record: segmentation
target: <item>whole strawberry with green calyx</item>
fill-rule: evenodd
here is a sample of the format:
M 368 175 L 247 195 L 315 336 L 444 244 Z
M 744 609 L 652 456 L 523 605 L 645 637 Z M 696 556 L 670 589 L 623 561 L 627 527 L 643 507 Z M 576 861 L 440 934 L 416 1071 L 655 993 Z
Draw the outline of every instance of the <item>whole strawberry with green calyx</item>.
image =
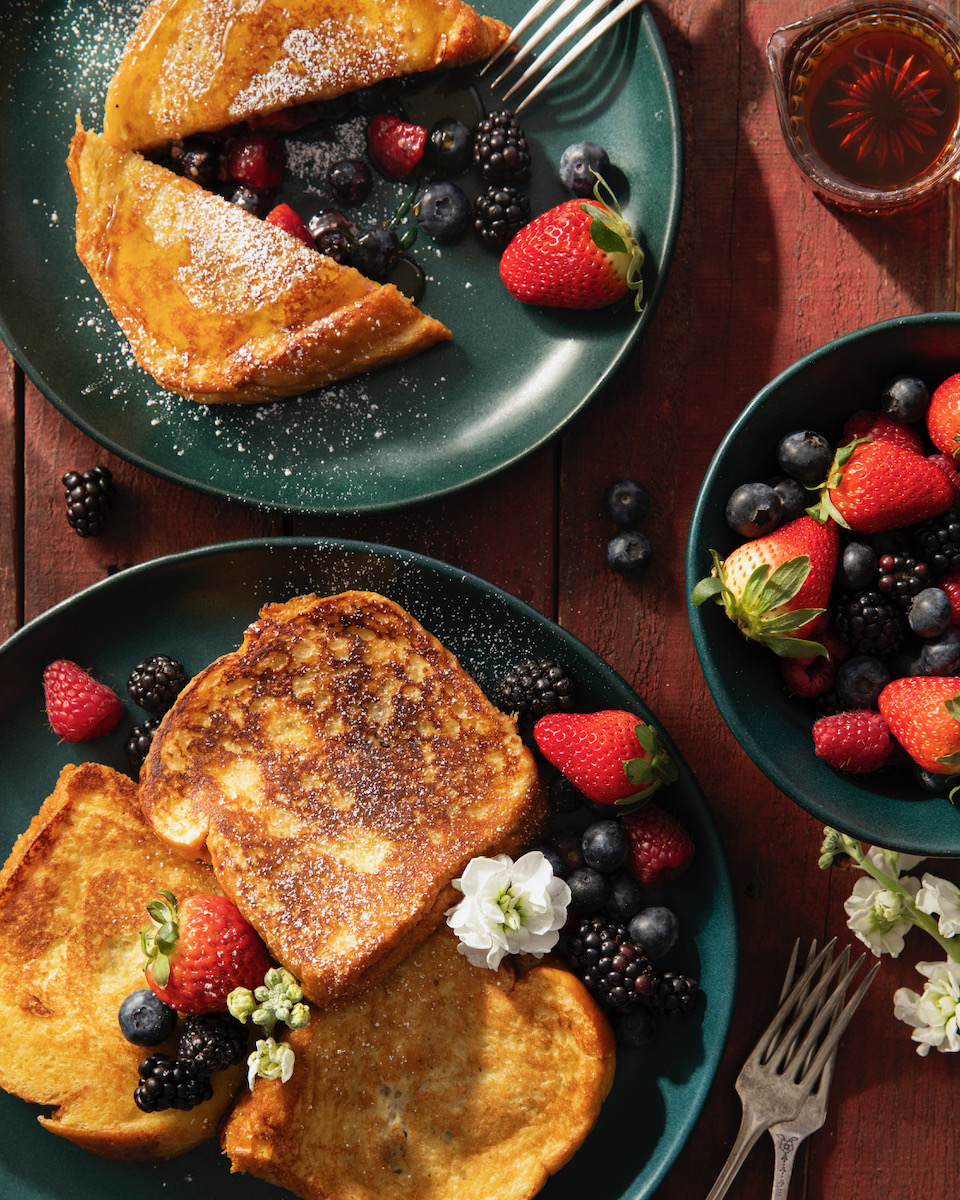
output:
M 881 692 L 878 701 L 879 710 L 896 740 L 920 767 L 934 774 L 951 775 L 960 773 L 960 677 L 928 676 L 907 676 L 892 680 Z
M 944 381 L 932 394 L 926 416 L 927 428 L 931 440 L 937 448 L 955 462 L 960 456 L 960 374 L 955 374 Z
M 645 256 L 608 185 L 599 176 L 594 191 L 596 199 L 570 199 L 525 224 L 506 246 L 500 261 L 500 276 L 511 295 L 526 304 L 579 309 L 597 309 L 609 306 L 633 290 L 635 309 L 640 312 L 643 292 L 641 270 Z M 601 186 L 609 199 L 604 199 Z
M 809 511 L 820 520 L 831 518 L 852 531 L 864 534 L 876 533 L 914 524 L 945 512 L 953 502 L 953 489 L 944 472 L 928 459 L 899 444 L 881 438 L 854 441 L 838 449 L 828 476 L 821 490 L 819 504 Z
M 820 643 L 810 640 L 827 605 L 836 569 L 839 545 L 839 530 L 833 521 L 821 523 L 805 515 L 767 534 L 741 544 L 724 561 L 711 549 L 713 568 L 710 576 L 697 582 L 690 599 L 696 607 L 713 598 L 748 639 L 759 642 L 783 657 L 806 658 L 828 653 Z
M 145 970 L 147 983 L 159 998 L 178 1011 L 194 1014 L 227 1011 L 227 996 L 236 987 L 255 988 L 263 983 L 265 975 L 273 963 L 260 937 L 229 898 L 215 894 L 201 894 L 189 897 L 180 905 L 173 893 L 165 889 L 146 907 L 154 925 L 141 933 L 141 945 L 147 959 Z
M 646 802 L 662 784 L 672 783 L 677 777 L 677 771 L 656 731 L 634 714 L 619 710 L 605 710 L 592 713 L 552 713 L 539 719 L 533 728 L 533 736 L 543 756 L 594 803 L 615 804 L 624 811 Z

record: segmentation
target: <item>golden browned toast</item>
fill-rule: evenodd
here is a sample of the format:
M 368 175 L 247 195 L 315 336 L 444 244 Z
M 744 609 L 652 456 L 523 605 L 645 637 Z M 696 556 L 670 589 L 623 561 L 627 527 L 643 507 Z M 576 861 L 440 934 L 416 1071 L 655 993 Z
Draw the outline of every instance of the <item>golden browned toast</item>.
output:
M 123 149 L 148 149 L 197 132 L 211 132 L 300 103 L 334 98 L 385 79 L 483 60 L 499 47 L 510 30 L 500 22 L 482 16 L 461 0 L 195 0 L 156 0 L 145 9 L 107 91 L 103 133 L 112 144 Z
M 137 361 L 167 389 L 198 400 L 251 403 L 296 394 L 409 357 L 450 336 L 443 324 L 423 314 L 391 284 L 380 285 L 312 250 L 286 232 L 136 154 L 115 150 L 98 134 L 85 132 L 78 124 L 67 163 L 77 197 L 77 252 L 126 336 Z
M 531 1197 L 573 1154 L 593 1125 L 613 1079 L 616 1048 L 608 1022 L 579 980 L 563 969 L 542 964 L 517 977 L 505 964 L 497 972 L 471 966 L 457 951 L 454 935 L 442 928 L 381 984 L 346 1008 L 314 1014 L 306 1028 L 287 1035 L 297 1058 L 287 1083 L 257 1078 L 252 1094 L 244 1089 L 224 1128 L 222 1143 L 235 1171 L 251 1172 L 310 1200 L 520 1200 Z
M 179 897 L 220 890 L 207 864 L 187 862 L 161 845 L 142 817 L 134 782 L 104 766 L 65 767 L 52 794 L 15 844 L 0 876 L 0 979 L 0 1086 L 29 1101 L 56 1109 L 38 1120 L 48 1129 L 100 1155 L 122 1159 L 167 1159 L 212 1137 L 241 1080 L 242 1068 L 233 1068 L 213 1076 L 214 1098 L 190 1110 L 143 1113 L 134 1103 L 139 1063 L 152 1051 L 130 1044 L 119 1031 L 118 1012 L 122 999 L 145 984 L 139 930 L 148 923 L 144 908 L 160 887 L 171 887 Z M 161 1045 L 156 1049 L 175 1055 L 174 1045 Z
M 429 935 L 458 894 L 450 885 L 474 855 L 500 851 L 511 853 L 536 837 L 547 813 L 536 767 L 512 720 L 496 709 L 448 650 L 397 604 L 375 593 L 349 592 L 325 598 L 306 596 L 264 608 L 237 651 L 221 657 L 188 684 L 156 733 L 141 775 L 141 801 L 146 815 L 163 841 L 186 856 L 208 856 L 223 888 L 259 932 L 273 955 L 300 979 L 306 996 L 321 1005 L 357 993 L 385 975 Z

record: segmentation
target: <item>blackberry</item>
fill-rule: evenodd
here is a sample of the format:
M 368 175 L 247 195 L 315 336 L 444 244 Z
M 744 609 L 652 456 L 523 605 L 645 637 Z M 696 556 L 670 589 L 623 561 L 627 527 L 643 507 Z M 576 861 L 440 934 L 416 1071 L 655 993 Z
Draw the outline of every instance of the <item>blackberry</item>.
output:
M 96 537 L 102 533 L 105 519 L 115 500 L 115 489 L 110 469 L 99 466 L 83 472 L 68 471 L 61 477 L 64 488 L 68 523 L 81 538 Z
M 506 674 L 498 687 L 497 702 L 505 710 L 536 719 L 546 714 L 561 711 L 569 711 L 573 706 L 575 698 L 573 682 L 564 666 L 550 659 L 542 659 L 538 661 L 528 660 L 510 669 Z
M 928 564 L 905 552 L 883 554 L 879 557 L 877 588 L 885 596 L 894 598 L 904 611 L 908 608 L 917 594 L 932 582 L 932 571 Z
M 960 569 L 960 513 L 955 509 L 950 509 L 945 513 L 922 523 L 914 528 L 913 541 L 919 556 L 929 564 L 935 576 Z
M 213 1091 L 208 1074 L 188 1062 L 171 1059 L 167 1054 L 158 1053 L 141 1062 L 139 1070 L 139 1082 L 134 1094 L 134 1100 L 138 1108 L 145 1112 L 163 1111 L 170 1108 L 189 1110 L 212 1097 Z
M 178 1042 L 178 1061 L 189 1063 L 200 1073 L 212 1074 L 239 1063 L 245 1058 L 247 1050 L 247 1031 L 235 1018 L 226 1013 L 216 1012 L 199 1015 L 191 1015 L 186 1020 Z
M 860 592 L 842 594 L 833 611 L 833 626 L 839 637 L 848 644 L 855 654 L 866 654 L 884 658 L 896 655 L 902 647 L 906 636 L 906 627 L 904 613 L 897 601 L 875 590 L 870 589 Z
M 641 947 L 630 941 L 626 926 L 620 922 L 599 917 L 582 919 L 568 942 L 567 952 L 577 974 L 602 1006 L 610 1011 L 624 1013 L 640 1005 L 654 989 L 656 976 Z
M 144 722 L 135 726 L 131 731 L 125 744 L 125 753 L 131 767 L 135 772 L 139 773 L 151 746 L 154 735 L 161 721 L 161 716 L 156 716 L 148 719 Z
M 522 129 L 513 113 L 506 110 L 491 112 L 477 127 L 473 147 L 473 159 L 486 184 L 523 184 L 530 180 L 530 157 L 528 145 Z
M 494 185 L 479 195 L 475 203 L 474 230 L 487 245 L 503 248 L 530 219 L 530 199 L 515 187 Z
M 691 1011 L 695 1004 L 699 989 L 698 980 L 672 971 L 664 971 L 657 977 L 647 998 L 647 1003 L 653 1012 L 668 1017 L 676 1017 Z
M 187 681 L 182 663 L 164 654 L 155 654 L 139 663 L 133 670 L 127 682 L 128 693 L 137 704 L 148 711 L 161 713 L 169 709 Z

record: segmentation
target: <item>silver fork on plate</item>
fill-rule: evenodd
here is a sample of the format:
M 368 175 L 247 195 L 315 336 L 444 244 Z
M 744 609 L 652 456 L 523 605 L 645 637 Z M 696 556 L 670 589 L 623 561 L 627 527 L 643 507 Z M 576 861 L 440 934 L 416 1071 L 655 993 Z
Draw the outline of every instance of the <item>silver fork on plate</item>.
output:
M 849 947 L 834 959 L 835 938 L 809 961 L 799 980 L 795 983 L 745 1063 L 735 1084 L 744 1109 L 740 1129 L 728 1158 L 706 1200 L 721 1200 L 750 1150 L 763 1132 L 780 1123 L 797 1119 L 808 1096 L 814 1091 L 828 1062 L 879 968 L 879 962 L 867 973 L 850 999 L 844 1003 L 847 991 L 864 960 L 863 954 L 849 967 Z
M 544 16 L 557 0 L 538 0 L 513 29 L 510 36 L 481 69 L 481 76 L 507 52 L 514 48 L 523 34 L 540 18 L 544 17 L 542 24 L 526 38 L 523 45 L 512 57 L 510 62 L 492 84 L 494 90 L 505 81 L 506 77 L 530 57 L 547 35 L 570 18 L 568 22 L 503 95 L 505 100 L 522 87 L 565 46 L 567 42 L 582 30 L 587 32 L 557 61 L 514 109 L 518 113 L 556 79 L 590 46 L 609 29 L 640 4 L 643 0 L 622 0 L 611 9 L 612 0 L 590 0 L 583 6 L 583 0 L 563 0 L 552 14 Z

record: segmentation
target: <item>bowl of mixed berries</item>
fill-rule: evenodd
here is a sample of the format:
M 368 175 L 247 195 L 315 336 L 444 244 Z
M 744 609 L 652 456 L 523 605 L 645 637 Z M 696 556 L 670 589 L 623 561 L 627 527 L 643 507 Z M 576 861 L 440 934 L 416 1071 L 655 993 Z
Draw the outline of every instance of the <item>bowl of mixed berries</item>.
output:
M 846 335 L 805 356 L 761 390 L 728 431 L 707 470 L 691 520 L 686 557 L 688 607 L 694 641 L 707 684 L 728 727 L 749 756 L 778 788 L 818 819 L 874 844 L 920 854 L 960 855 L 960 639 L 960 313 L 937 313 L 890 320 Z

